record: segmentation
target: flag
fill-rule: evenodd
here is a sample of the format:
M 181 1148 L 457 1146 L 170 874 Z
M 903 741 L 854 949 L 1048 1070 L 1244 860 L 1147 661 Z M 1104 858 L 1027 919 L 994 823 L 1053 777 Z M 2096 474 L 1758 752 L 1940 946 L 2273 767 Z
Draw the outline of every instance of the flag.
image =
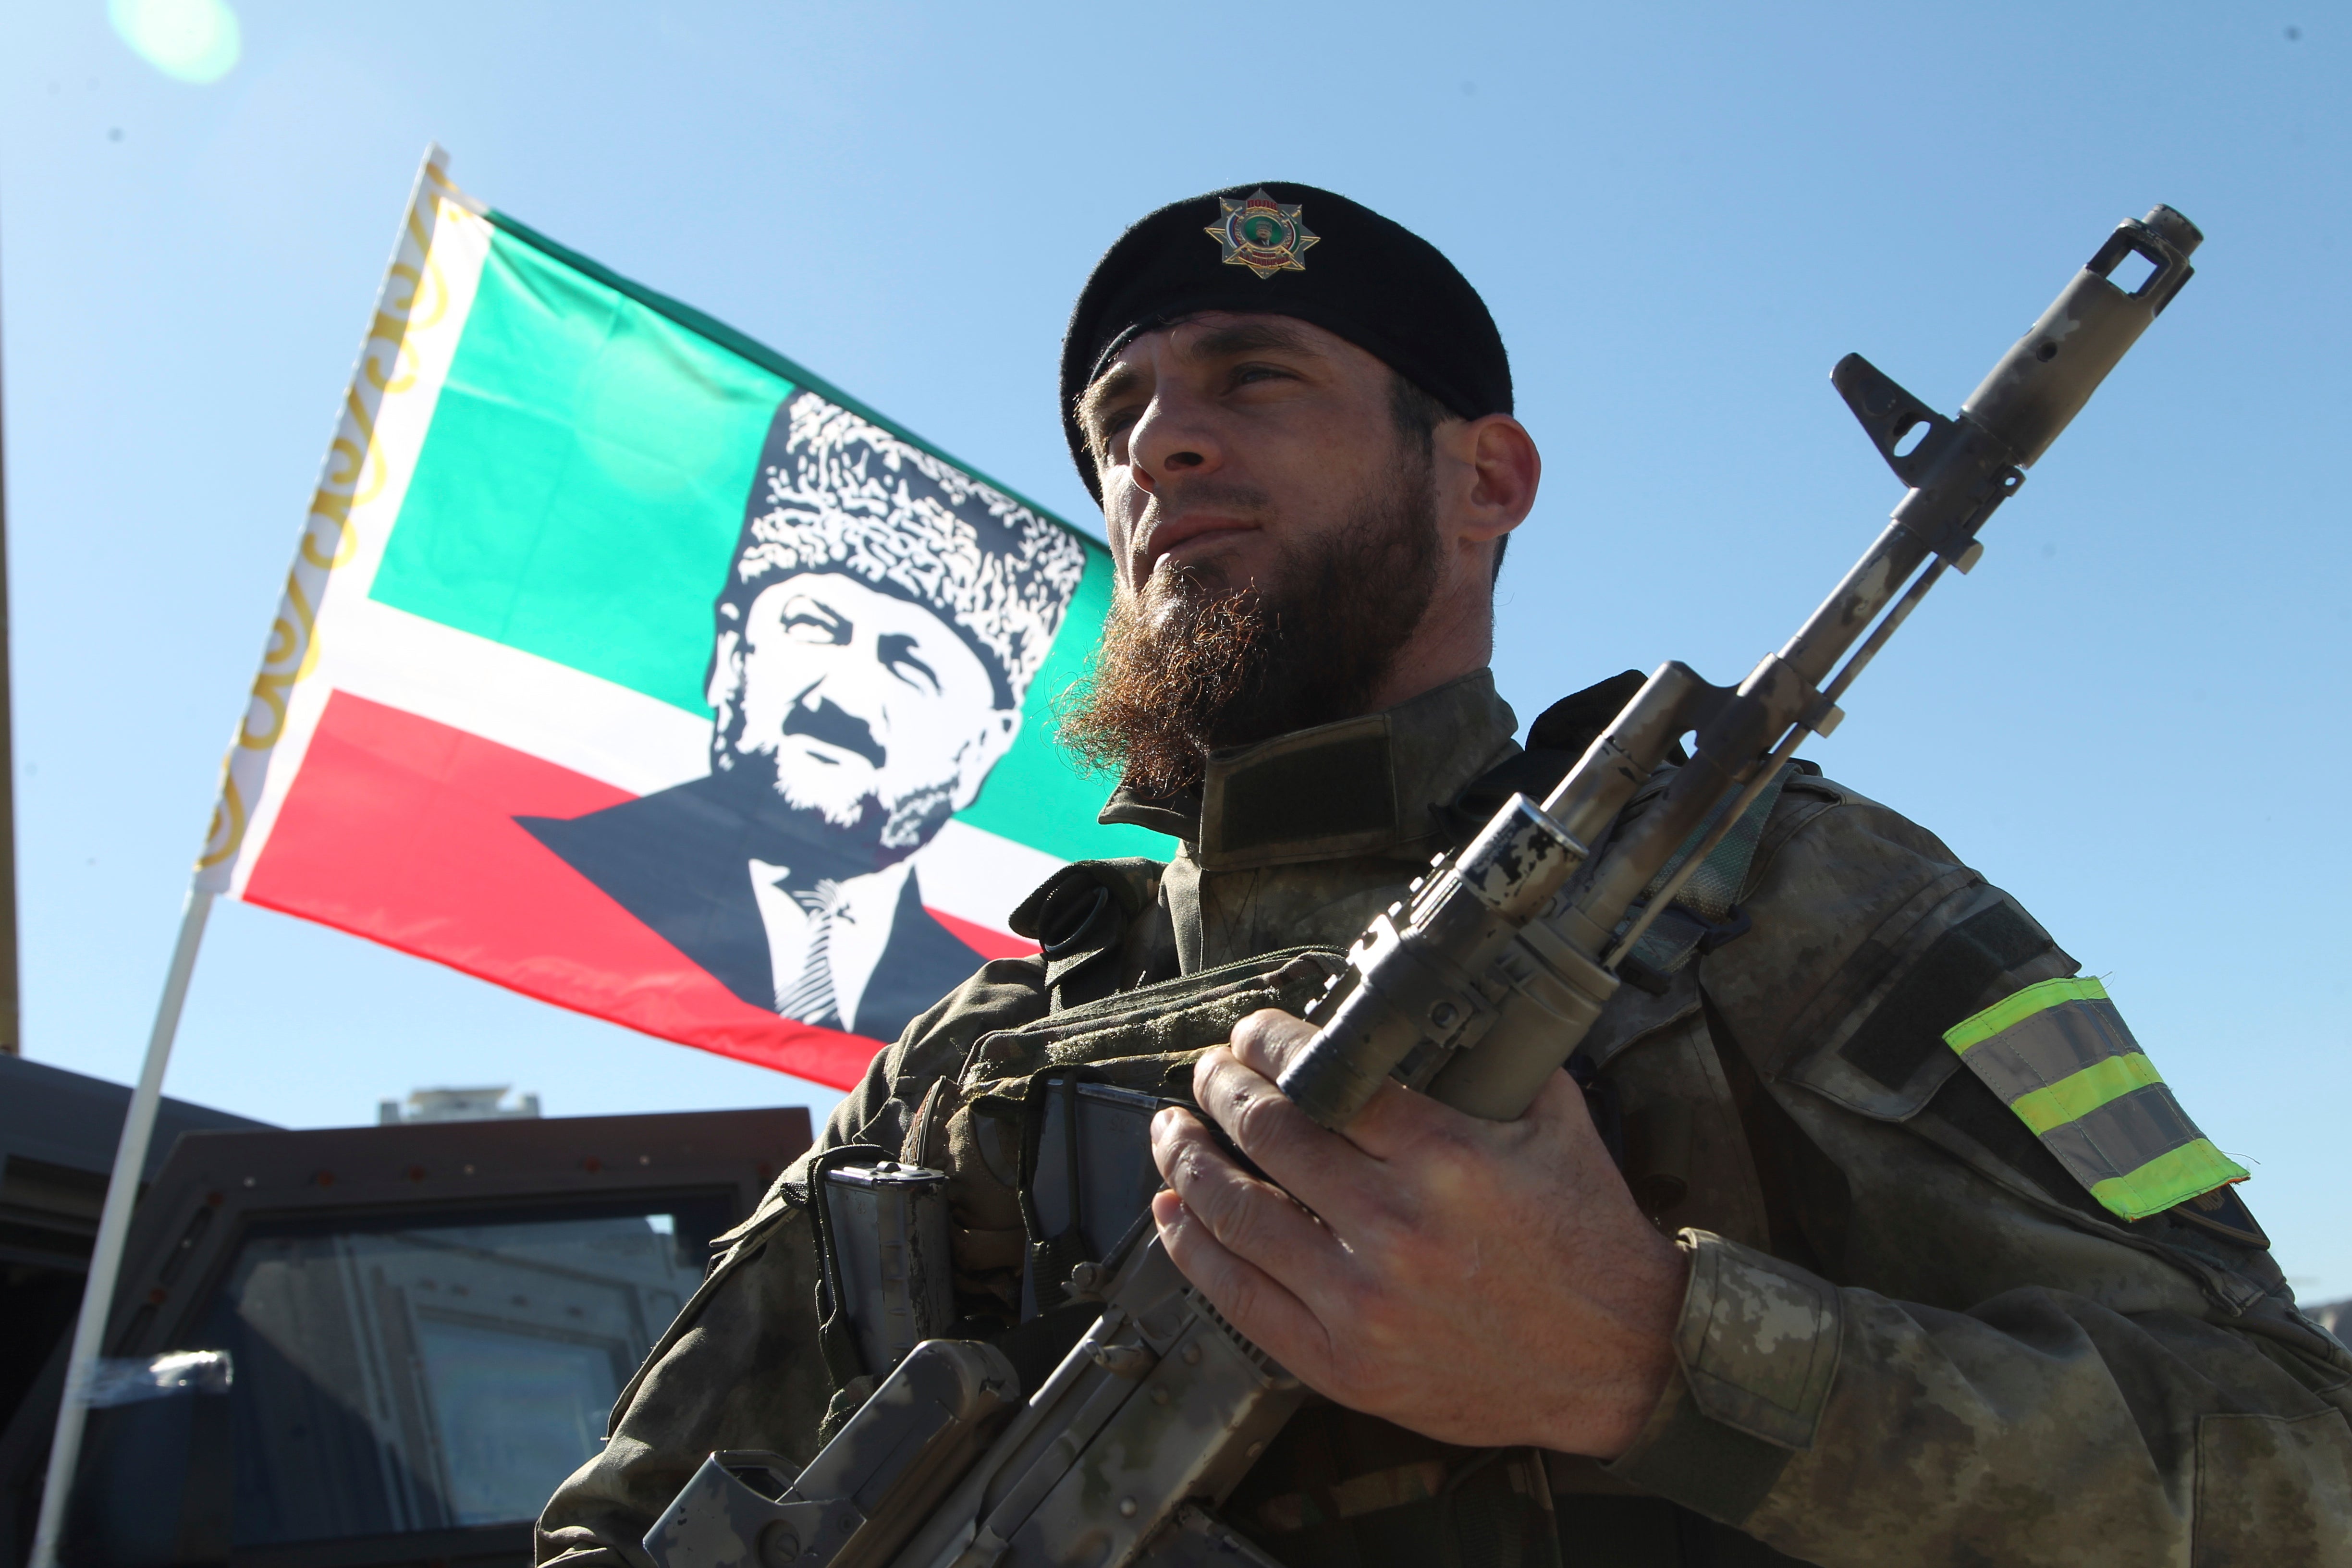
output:
M 1050 706 L 1080 675 L 1110 600 L 1110 562 L 1101 546 L 768 349 L 691 309 L 618 277 L 456 190 L 436 148 L 420 175 L 225 772 L 197 880 L 214 894 L 316 921 L 643 1032 L 845 1088 L 904 1026 L 988 959 L 1034 952 L 1007 923 L 1019 900 L 1071 858 L 1159 852 L 1157 835 L 1094 824 L 1107 781 L 1080 774 L 1052 742 Z

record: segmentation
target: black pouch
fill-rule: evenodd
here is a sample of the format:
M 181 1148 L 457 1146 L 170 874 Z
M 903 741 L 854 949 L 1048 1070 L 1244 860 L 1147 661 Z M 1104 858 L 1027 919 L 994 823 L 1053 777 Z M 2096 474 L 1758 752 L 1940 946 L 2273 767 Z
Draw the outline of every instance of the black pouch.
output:
M 1017 1119 L 1020 1155 L 1013 1177 L 1027 1239 L 1019 1314 L 1024 1323 L 1073 1303 L 1068 1286 L 1073 1268 L 1103 1260 L 1142 1215 L 1160 1182 L 1148 1148 L 1150 1119 L 1164 1105 L 1190 1106 L 1191 1064 L 1202 1052 L 1225 1040 L 1241 1019 L 1265 1007 L 1301 1012 L 1344 964 L 1329 949 L 1296 947 L 1107 997 L 977 1040 L 962 1073 L 962 1093 L 973 1115 Z
M 1025 1321 L 1071 1301 L 1071 1273 L 1080 1263 L 1101 1263 L 1140 1219 L 1161 1183 L 1150 1150 L 1150 1125 L 1160 1108 L 1187 1101 L 1097 1082 L 1079 1070 L 1033 1078 L 1024 1109 L 1021 1205 L 1030 1240 L 1023 1284 L 1021 1316 Z
M 867 1376 L 885 1378 L 919 1342 L 946 1333 L 955 1316 L 945 1173 L 885 1159 L 869 1163 L 828 1162 L 814 1181 L 824 1216 L 826 1289 L 845 1322 Z

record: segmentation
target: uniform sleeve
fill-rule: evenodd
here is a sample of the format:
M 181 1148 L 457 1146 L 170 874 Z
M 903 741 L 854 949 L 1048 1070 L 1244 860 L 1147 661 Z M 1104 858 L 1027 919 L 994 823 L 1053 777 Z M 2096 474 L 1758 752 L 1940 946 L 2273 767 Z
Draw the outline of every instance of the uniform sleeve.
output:
M 2344 1361 L 2279 1309 L 2235 1324 L 2178 1308 L 2126 1311 L 2078 1290 L 2013 1289 L 1959 1313 L 1848 1287 L 1703 1232 L 1684 1233 L 1695 1267 L 1675 1343 L 1681 1373 L 1634 1447 L 1609 1468 L 1624 1479 L 1736 1527 L 1790 1555 L 1830 1568 L 1883 1564 L 2253 1563 L 2293 1563 L 2324 1568 L 2352 1562 L 2352 1437 Z
M 1834 1169 L 1840 1198 L 1802 1215 L 1806 1266 L 1695 1229 L 1681 1233 L 1694 1266 L 1675 1338 L 1679 1373 L 1615 1474 L 1824 1568 L 1885 1564 L 2271 1563 L 2352 1565 L 2352 1355 L 2299 1311 L 2266 1250 L 2221 1238 L 2170 1211 L 2128 1224 L 2095 1202 L 1942 1041 L 1942 1030 L 2024 984 L 2074 968 L 2024 912 L 1895 815 L 1821 785 L 1776 832 L 1749 900 L 1756 937 L 1716 956 L 1704 981 L 1719 1026 L 1757 1072 L 1804 1157 Z
M 646 1568 L 642 1538 L 711 1451 L 734 1448 L 774 1450 L 801 1465 L 814 1456 L 814 1437 L 831 1392 L 817 1339 L 815 1247 L 804 1205 L 779 1205 L 736 1244 L 622 1396 L 603 1450 L 562 1484 L 538 1522 L 535 1560 L 583 1568 Z
M 1042 967 L 1032 960 L 994 960 L 909 1026 L 898 1043 L 877 1054 L 861 1083 L 841 1102 L 813 1148 L 783 1173 L 752 1216 L 725 1237 L 709 1273 L 618 1399 L 604 1449 L 559 1487 L 537 1524 L 535 1561 L 581 1568 L 650 1568 L 642 1538 L 710 1452 L 721 1449 L 769 1449 L 802 1465 L 815 1456 L 818 1428 L 834 1391 L 819 1345 L 817 1253 L 805 1195 L 809 1162 L 828 1148 L 858 1142 L 898 1151 L 924 1096 L 940 1077 L 954 1074 L 981 1034 L 1030 1021 L 1045 1011 Z

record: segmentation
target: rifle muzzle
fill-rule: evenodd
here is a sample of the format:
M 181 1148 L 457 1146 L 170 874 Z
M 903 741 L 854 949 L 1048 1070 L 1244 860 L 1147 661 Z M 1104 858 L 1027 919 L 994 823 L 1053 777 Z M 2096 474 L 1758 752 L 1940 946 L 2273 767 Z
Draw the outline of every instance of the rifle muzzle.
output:
M 1961 414 L 2002 441 L 2019 467 L 2030 467 L 2062 433 L 2123 356 L 2192 275 L 2188 258 L 2204 237 L 2195 226 L 2171 207 L 2158 204 L 2144 219 L 2124 221 L 2025 335 L 2013 345 L 1962 406 Z M 2128 292 L 2110 276 L 2135 254 L 2153 268 Z

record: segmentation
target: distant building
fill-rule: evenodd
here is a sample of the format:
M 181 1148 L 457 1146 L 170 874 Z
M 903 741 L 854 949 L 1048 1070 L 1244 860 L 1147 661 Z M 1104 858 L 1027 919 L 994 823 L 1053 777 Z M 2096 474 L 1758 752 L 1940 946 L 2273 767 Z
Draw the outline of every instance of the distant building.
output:
M 405 1111 L 399 1101 L 388 1100 L 379 1101 L 379 1125 L 395 1125 L 406 1123 L 535 1119 L 541 1116 L 541 1097 L 535 1093 L 521 1094 L 518 1104 L 510 1106 L 501 1103 L 510 1086 L 503 1085 L 479 1088 L 443 1088 L 417 1089 L 407 1097 Z
M 2352 1332 L 2352 1299 L 2305 1306 L 2304 1310 L 2341 1341 Z

